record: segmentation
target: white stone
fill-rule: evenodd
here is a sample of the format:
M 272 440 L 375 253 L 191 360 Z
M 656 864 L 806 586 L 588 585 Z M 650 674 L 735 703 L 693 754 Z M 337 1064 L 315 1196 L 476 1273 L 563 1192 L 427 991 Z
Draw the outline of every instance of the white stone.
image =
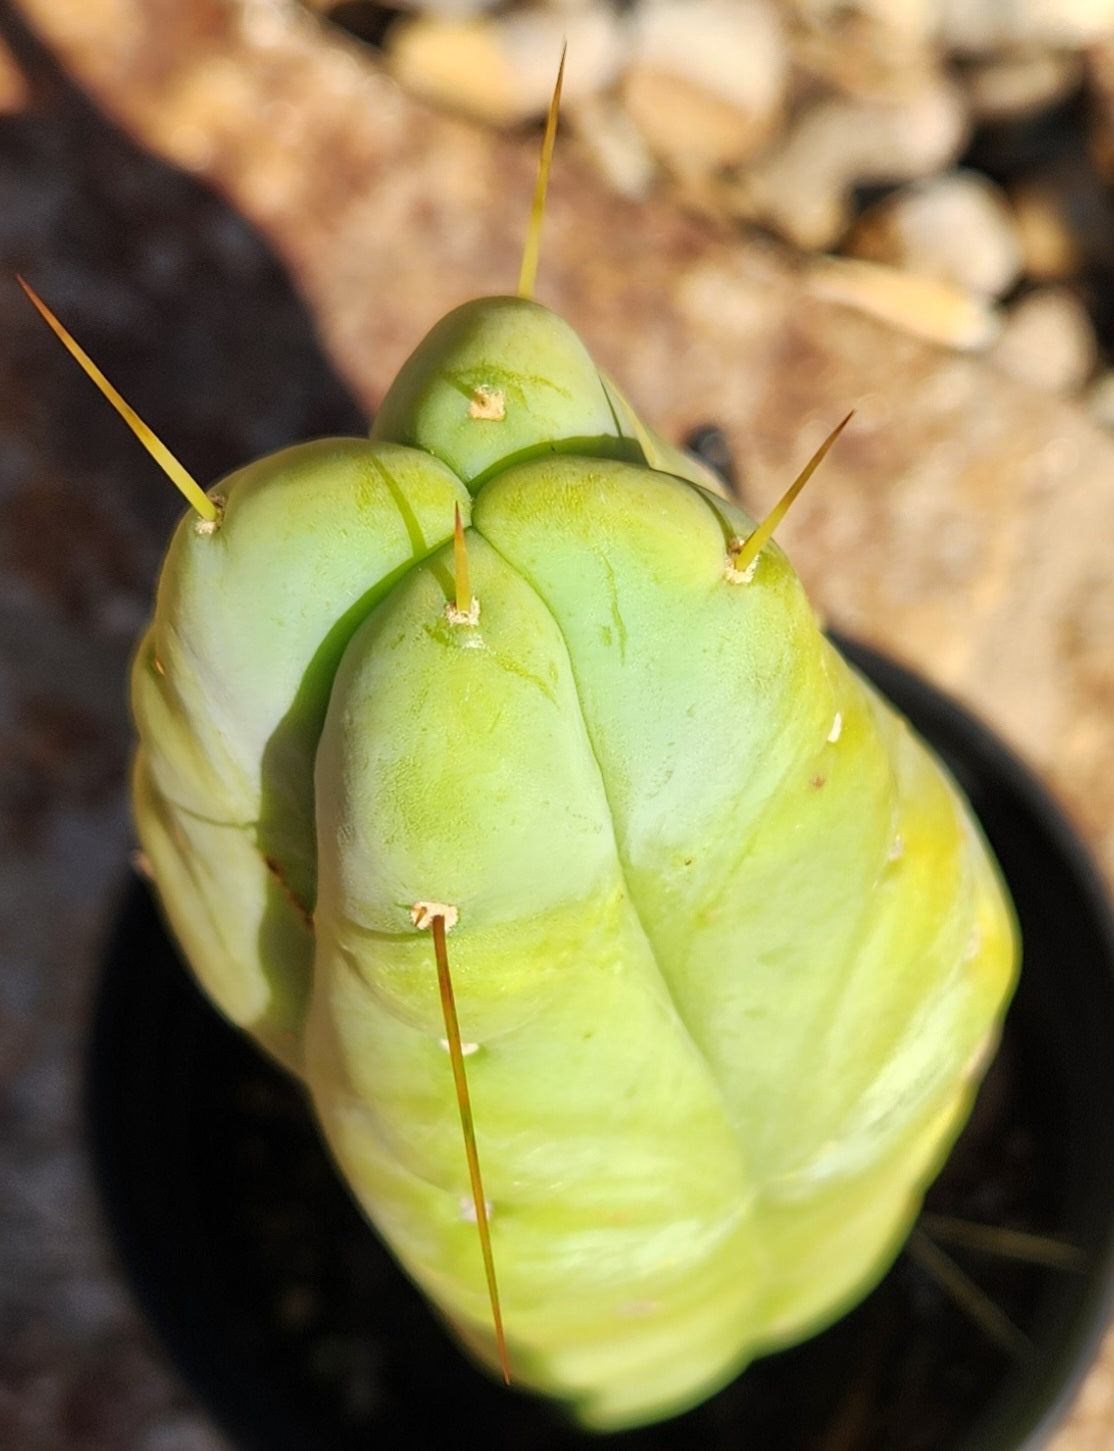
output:
M 1082 47 L 1114 33 L 1114 0 L 938 0 L 938 34 L 944 45 L 953 51 L 981 53 L 1040 46 Z
M 953 161 L 967 137 L 967 117 L 962 95 L 952 83 L 942 80 L 928 86 L 907 103 L 891 105 L 837 98 L 820 100 L 805 110 L 776 151 L 745 172 L 731 199 L 738 213 L 766 223 L 807 251 L 834 247 L 850 222 L 850 196 L 855 185 L 867 182 L 899 182 L 929 175 Z
M 682 178 L 706 176 L 741 165 L 764 148 L 774 132 L 774 118 L 769 112 L 752 115 L 682 77 L 655 66 L 633 65 L 625 73 L 622 88 L 622 101 L 645 146 L 667 170 Z
M 424 15 L 398 22 L 389 32 L 385 54 L 388 66 L 399 83 L 414 95 L 495 125 L 508 126 L 545 115 L 551 97 L 563 44 L 569 45 L 563 94 L 569 102 L 604 89 L 617 79 L 623 59 L 622 31 L 618 18 L 607 8 L 560 13 L 537 5 L 500 15 L 458 19 Z
M 904 37 L 906 43 L 928 44 L 934 33 L 939 0 L 786 0 L 786 8 L 793 12 L 797 26 L 805 25 L 815 30 L 828 30 L 834 39 L 852 29 L 885 30 Z
M 1010 308 L 1001 334 L 991 352 L 991 357 L 1005 371 L 1037 388 L 1058 393 L 1072 393 L 1079 390 L 1093 371 L 1097 356 L 1097 346 L 1091 321 L 1084 307 L 1070 291 L 1063 287 L 1048 286 L 1035 289 L 1021 298 Z
M 449 18 L 459 18 L 496 10 L 503 0 L 391 0 L 391 8 L 425 12 Z M 309 0 L 312 8 L 328 10 L 336 7 L 341 0 Z
M 658 175 L 658 167 L 646 143 L 625 107 L 609 93 L 582 98 L 563 107 L 562 120 L 568 131 L 576 136 L 578 144 L 605 179 L 619 194 L 634 200 L 642 200 L 648 196 Z
M 850 255 L 883 262 L 989 296 L 1001 296 L 1013 286 L 1021 272 L 1022 254 L 1010 207 L 1002 191 L 979 173 L 963 170 L 911 184 L 886 198 L 862 216 L 844 247 Z
M 13 114 L 22 111 L 30 100 L 30 90 L 18 63 L 6 45 L 0 42 L 0 114 Z
M 622 82 L 622 99 L 647 146 L 668 169 L 681 176 L 703 175 L 745 162 L 769 142 L 780 119 L 787 77 L 786 53 L 776 12 L 762 0 L 647 0 L 633 14 L 630 24 L 630 58 Z
M 1110 432 L 1114 432 L 1114 370 L 1108 370 L 1100 375 L 1088 389 L 1084 401 L 1090 415 L 1099 425 Z
M 805 274 L 808 292 L 862 311 L 914 335 L 959 350 L 981 350 L 995 338 L 1001 325 L 996 310 L 983 298 L 948 283 L 910 273 L 879 263 L 853 258 L 823 256 L 812 259 Z
M 788 29 L 793 62 L 803 73 L 821 80 L 839 91 L 864 99 L 898 100 L 920 89 L 939 62 L 935 40 L 935 0 L 790 0 L 785 0 L 783 8 L 791 11 L 792 19 Z
M 1080 55 L 1068 50 L 1043 49 L 1019 54 L 1007 54 L 973 62 L 963 68 L 962 79 L 974 117 L 980 121 L 1012 120 L 1050 108 L 1067 98 L 1081 83 L 1083 67 Z
M 769 111 L 780 103 L 786 80 L 786 57 L 780 21 L 774 8 L 763 0 L 644 0 L 632 13 L 629 31 L 629 62 L 658 67 L 693 83 L 748 112 Z

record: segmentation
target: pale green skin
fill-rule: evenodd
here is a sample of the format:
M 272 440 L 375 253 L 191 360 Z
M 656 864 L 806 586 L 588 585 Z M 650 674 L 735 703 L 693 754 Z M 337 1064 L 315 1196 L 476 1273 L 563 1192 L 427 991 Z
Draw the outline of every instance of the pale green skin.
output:
M 514 1380 L 568 1400 L 585 1424 L 612 1429 L 669 1415 L 704 1397 L 760 1352 L 800 1339 L 857 1301 L 890 1262 L 964 1117 L 995 1040 L 1018 962 L 1012 914 L 970 811 L 922 743 L 826 643 L 784 554 L 769 544 L 746 583 L 725 576 L 729 543 L 754 527 L 739 509 L 705 488 L 703 471 L 640 426 L 564 324 L 534 303 L 488 298 L 451 313 L 407 363 L 379 412 L 371 440 L 320 441 L 261 461 L 221 484 L 223 523 L 207 535 L 186 519 L 173 540 L 134 678 L 137 824 L 169 918 L 198 976 L 219 1006 L 305 1081 L 335 1159 L 370 1218 L 472 1349 L 493 1364 L 494 1342 L 429 932 L 413 925 L 411 907 L 432 900 L 460 911 L 448 943 L 474 1113 Z M 478 625 L 451 622 L 453 504 L 464 517 Z M 504 419 L 468 416 L 475 386 L 504 390 Z

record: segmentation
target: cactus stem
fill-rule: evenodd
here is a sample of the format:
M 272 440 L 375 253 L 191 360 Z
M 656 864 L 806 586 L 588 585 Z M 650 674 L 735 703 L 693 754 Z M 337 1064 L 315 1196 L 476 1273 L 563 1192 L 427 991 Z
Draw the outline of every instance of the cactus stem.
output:
M 432 932 L 437 969 L 439 990 L 448 1046 L 469 1173 L 471 1194 L 484 1268 L 500 1365 L 504 1381 L 509 1386 L 511 1379 L 490 1235 L 490 1208 L 484 1193 L 464 1061 L 465 1054 L 458 1021 L 448 959 L 446 939 L 447 931 L 459 918 L 458 910 L 451 905 L 432 902 L 419 902 L 411 910 L 412 922 L 421 929 L 428 927 Z
M 124 399 L 49 308 L 22 277 L 17 275 L 17 280 L 25 294 L 44 320 L 85 373 L 128 425 L 139 441 L 201 517 L 203 522 L 215 529 L 220 522 L 219 505 L 209 498 L 185 468 Z
M 544 218 L 548 183 L 556 137 L 567 48 L 567 42 L 562 48 L 557 77 L 548 113 L 520 271 L 517 293 L 521 299 L 532 300 L 536 281 L 540 246 L 541 230 Z
M 455 508 L 454 535 L 454 599 L 446 608 L 446 616 L 451 624 L 475 626 L 479 623 L 480 610 L 479 601 L 472 595 L 466 543 L 461 514 L 458 504 Z
M 782 496 L 754 531 L 744 540 L 734 539 L 729 545 L 729 555 L 724 577 L 731 583 L 748 583 L 753 576 L 753 567 L 760 553 L 795 500 L 821 463 L 853 416 L 852 409 L 829 434 Z

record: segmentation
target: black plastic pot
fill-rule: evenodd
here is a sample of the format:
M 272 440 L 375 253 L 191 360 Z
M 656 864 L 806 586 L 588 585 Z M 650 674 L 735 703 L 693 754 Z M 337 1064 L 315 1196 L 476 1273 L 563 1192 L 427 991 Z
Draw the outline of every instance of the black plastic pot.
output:
M 473 1433 L 488 1451 L 549 1451 L 591 1444 L 619 1451 L 743 1447 L 761 1451 L 1040 1451 L 1090 1362 L 1110 1312 L 1114 1255 L 1114 1158 L 1108 1148 L 1114 1113 L 1114 925 L 1096 872 L 1059 812 L 1036 782 L 985 729 L 918 679 L 870 652 L 842 645 L 934 745 L 970 796 L 1015 895 L 1025 942 L 1024 970 L 999 1053 L 964 1136 L 929 1198 L 930 1211 L 1055 1238 L 1078 1251 L 1076 1263 L 1051 1268 L 973 1251 L 949 1250 L 1028 1342 L 1011 1345 L 963 1313 L 921 1256 L 903 1255 L 882 1285 L 852 1315 L 801 1347 L 757 1363 L 722 1393 L 682 1418 L 601 1441 L 577 1431 L 550 1405 L 496 1386 L 464 1360 L 354 1208 L 320 1146 L 301 1093 L 216 1016 L 181 967 L 144 888 L 129 889 L 108 955 L 90 1046 L 90 1134 L 104 1200 L 126 1272 L 184 1376 L 232 1440 L 251 1451 L 388 1451 L 443 1447 Z

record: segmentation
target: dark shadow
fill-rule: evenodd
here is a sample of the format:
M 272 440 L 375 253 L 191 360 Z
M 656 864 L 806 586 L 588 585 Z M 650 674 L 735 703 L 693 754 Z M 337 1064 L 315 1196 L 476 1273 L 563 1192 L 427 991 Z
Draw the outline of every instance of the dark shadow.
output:
M 9 4 L 0 3 L 0 36 L 25 78 L 29 100 L 20 112 L 0 114 L 0 586 L 0 656 L 18 697 L 38 691 L 66 724 L 79 704 L 87 711 L 86 734 L 65 758 L 61 786 L 44 780 L 59 765 L 45 748 L 0 783 L 0 827 L 25 797 L 49 824 L 83 791 L 93 762 L 100 797 L 120 798 L 130 744 L 124 665 L 151 604 L 158 563 L 184 502 L 37 316 L 16 285 L 15 273 L 25 275 L 131 403 L 203 484 L 292 441 L 330 434 L 364 434 L 367 419 L 325 355 L 313 318 L 267 240 L 207 185 L 152 156 L 102 114 Z M 190 1114 L 189 1085 L 166 1081 L 174 1106 L 155 1109 L 154 1132 L 172 1134 L 177 1114 Z M 63 914 L 72 885 L 60 878 L 50 884 Z
M 180 496 L 38 318 L 17 287 L 14 274 L 23 273 L 133 406 L 203 485 L 262 455 L 313 436 L 366 433 L 367 419 L 324 353 L 312 316 L 267 240 L 210 187 L 153 156 L 107 119 L 12 8 L 0 0 L 0 36 L 24 75 L 30 100 L 22 112 L 0 116 L 0 499 L 0 564 L 44 602 L 43 637 L 26 640 L 28 650 L 46 656 L 45 621 L 61 616 L 80 640 L 104 635 L 106 611 L 115 619 L 114 671 L 103 683 L 105 714 L 119 743 L 113 775 L 119 790 L 128 735 L 123 659 L 151 605 L 158 561 L 184 506 Z M 277 882 L 262 936 L 264 945 L 287 907 Z
M 105 507 L 128 520 L 127 542 L 149 572 L 181 507 L 178 496 L 36 317 L 14 283 L 13 273 L 25 275 L 133 405 L 203 484 L 286 443 L 327 434 L 365 432 L 364 413 L 329 363 L 306 305 L 266 239 L 210 187 L 149 154 L 107 119 L 8 4 L 0 2 L 0 36 L 17 61 L 29 87 L 30 103 L 22 113 L 0 116 L 0 484 L 19 483 L 4 474 L 33 464 L 41 475 L 63 477 L 70 500 L 92 489 Z M 24 446 L 17 450 L 1 446 L 14 433 Z

